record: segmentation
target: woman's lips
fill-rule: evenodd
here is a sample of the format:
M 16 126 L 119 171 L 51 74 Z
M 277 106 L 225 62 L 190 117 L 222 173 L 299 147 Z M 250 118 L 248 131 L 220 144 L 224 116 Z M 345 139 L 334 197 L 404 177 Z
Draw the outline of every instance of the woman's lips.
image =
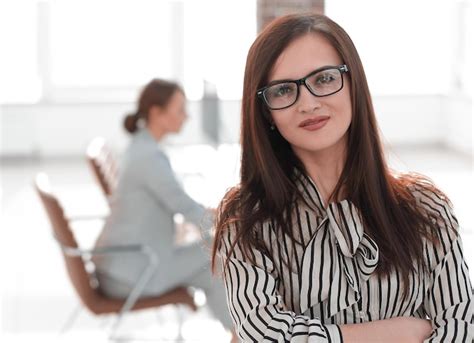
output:
M 330 118 L 331 117 L 326 116 L 322 116 L 317 118 L 312 119 L 308 119 L 300 123 L 299 127 L 309 131 L 314 131 L 319 129 L 326 125 L 326 124 Z

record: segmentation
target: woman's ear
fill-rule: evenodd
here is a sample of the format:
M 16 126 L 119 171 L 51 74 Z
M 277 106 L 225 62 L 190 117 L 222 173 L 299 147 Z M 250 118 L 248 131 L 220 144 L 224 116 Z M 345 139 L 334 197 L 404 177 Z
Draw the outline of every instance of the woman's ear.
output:
M 155 118 L 161 115 L 163 111 L 162 107 L 157 105 L 152 105 L 149 110 L 149 119 L 151 119 L 151 117 Z

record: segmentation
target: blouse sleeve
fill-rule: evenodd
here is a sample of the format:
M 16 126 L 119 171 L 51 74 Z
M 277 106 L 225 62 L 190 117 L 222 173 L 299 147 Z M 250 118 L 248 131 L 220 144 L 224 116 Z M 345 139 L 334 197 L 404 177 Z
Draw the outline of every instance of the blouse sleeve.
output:
M 252 253 L 255 258 L 255 264 L 244 257 L 241 249 L 237 244 L 229 259 L 229 263 L 223 270 L 228 305 L 236 332 L 244 342 L 342 342 L 342 334 L 337 324 L 324 324 L 318 319 L 296 314 L 286 309 L 282 299 L 277 290 L 280 277 L 276 275 L 273 262 L 268 256 L 254 249 Z M 218 255 L 223 263 L 231 246 L 232 238 L 230 229 L 223 239 Z
M 430 337 L 423 342 L 472 342 L 474 338 L 473 307 L 472 299 L 473 294 L 468 267 L 464 259 L 462 243 L 459 233 L 459 225 L 451 207 L 447 202 L 432 194 L 423 196 L 422 202 L 439 218 L 439 236 L 441 243 L 439 247 L 430 246 L 426 253 L 432 268 L 427 289 L 425 293 L 424 304 L 425 311 L 431 319 L 433 330 Z
M 184 190 L 177 180 L 166 155 L 159 150 L 155 150 L 152 154 L 148 154 L 146 159 L 137 170 L 140 175 L 136 176 L 143 180 L 145 188 L 166 208 L 173 213 L 180 213 L 189 221 L 199 226 L 203 226 L 207 229 L 207 224 L 203 222 L 206 213 L 205 208 L 190 197 Z

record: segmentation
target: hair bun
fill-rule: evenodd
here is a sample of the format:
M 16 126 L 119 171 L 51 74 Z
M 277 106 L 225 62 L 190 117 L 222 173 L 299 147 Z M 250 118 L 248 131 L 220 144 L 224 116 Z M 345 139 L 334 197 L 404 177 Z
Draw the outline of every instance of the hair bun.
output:
M 139 118 L 138 113 L 131 113 L 133 114 L 128 114 L 124 119 L 124 127 L 126 130 L 127 131 L 132 134 L 136 132 L 138 127 L 137 124 L 137 122 Z

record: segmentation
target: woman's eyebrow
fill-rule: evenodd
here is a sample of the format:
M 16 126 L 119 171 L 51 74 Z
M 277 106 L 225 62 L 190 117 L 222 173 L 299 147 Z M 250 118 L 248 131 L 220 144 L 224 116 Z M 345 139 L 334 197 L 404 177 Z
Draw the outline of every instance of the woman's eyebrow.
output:
M 338 65 L 334 65 L 330 64 L 332 65 L 325 65 L 313 70 L 307 74 L 303 77 L 299 79 L 288 79 L 290 78 L 284 79 L 279 79 L 270 81 L 267 86 L 270 86 L 276 84 L 287 82 L 291 82 L 300 80 L 314 73 L 330 68 L 336 67 Z

